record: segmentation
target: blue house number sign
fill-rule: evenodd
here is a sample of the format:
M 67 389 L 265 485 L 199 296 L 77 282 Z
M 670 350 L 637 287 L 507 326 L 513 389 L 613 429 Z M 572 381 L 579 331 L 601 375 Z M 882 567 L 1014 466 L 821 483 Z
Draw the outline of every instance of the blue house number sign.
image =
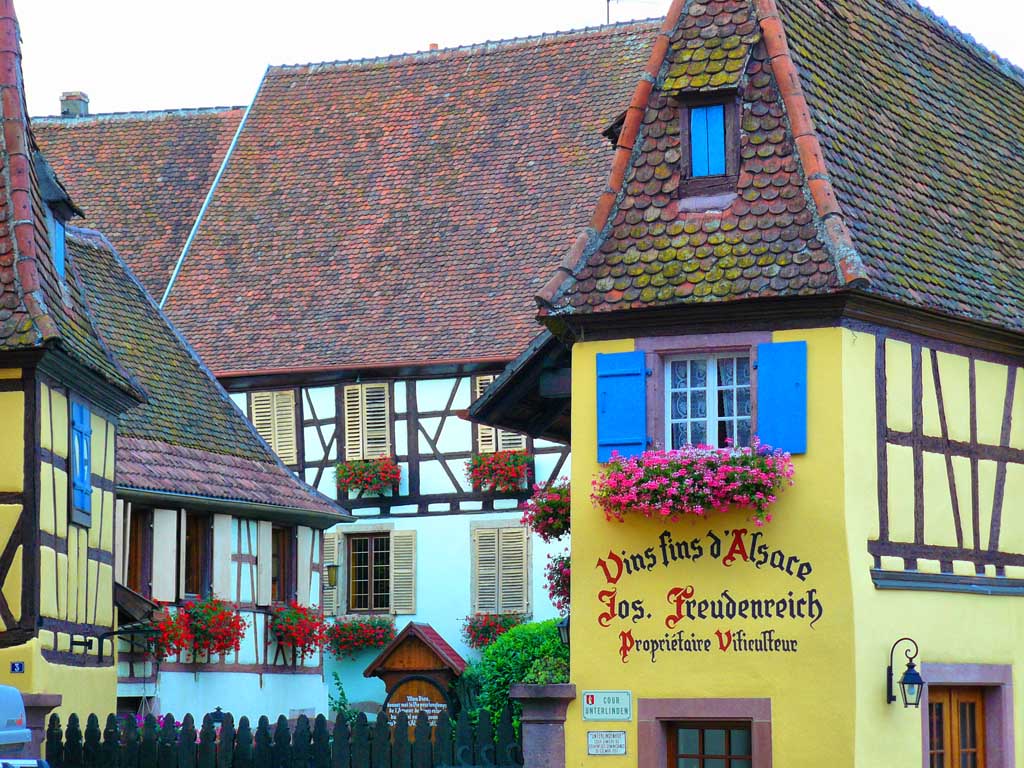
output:
M 25 663 L 22 661 L 11 661 L 10 664 L 10 674 L 23 674 L 25 671 Z

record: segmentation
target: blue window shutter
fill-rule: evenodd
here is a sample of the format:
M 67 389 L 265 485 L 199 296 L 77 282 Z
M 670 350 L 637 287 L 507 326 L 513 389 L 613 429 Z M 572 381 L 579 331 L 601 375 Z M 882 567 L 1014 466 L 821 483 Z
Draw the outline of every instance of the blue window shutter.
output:
M 761 443 L 796 454 L 805 453 L 807 444 L 807 347 L 805 341 L 759 344 L 757 348 L 757 433 Z
M 725 142 L 724 105 L 706 106 L 707 120 L 708 175 L 724 175 L 726 171 L 725 160 Z
M 705 108 L 693 108 L 690 112 L 690 140 L 692 177 L 701 177 L 709 175 L 708 139 L 707 113 Z
M 726 174 L 724 105 L 719 104 L 702 107 L 694 107 L 690 109 L 690 132 L 691 172 L 693 177 L 701 177 L 715 175 L 722 175 Z
M 637 456 L 647 448 L 647 390 L 645 354 L 641 351 L 597 355 L 597 427 L 598 461 L 603 462 L 610 460 L 613 451 L 624 457 Z
M 72 480 L 74 508 L 87 513 L 91 512 L 91 422 L 89 409 L 83 404 L 72 402 Z

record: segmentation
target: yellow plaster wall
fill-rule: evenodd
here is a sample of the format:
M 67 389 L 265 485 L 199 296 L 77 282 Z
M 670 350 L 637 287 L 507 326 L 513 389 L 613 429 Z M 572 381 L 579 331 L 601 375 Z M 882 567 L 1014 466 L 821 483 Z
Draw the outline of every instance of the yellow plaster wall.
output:
M 886 703 L 884 673 L 892 643 L 901 636 L 910 635 L 920 644 L 920 662 L 1014 664 L 1017 764 L 1024 764 L 1024 732 L 1020 715 L 1024 710 L 1024 599 L 922 591 L 875 589 L 870 577 L 872 562 L 865 543 L 878 537 L 877 481 L 874 366 L 875 340 L 870 334 L 843 331 L 843 399 L 841 403 L 845 443 L 843 469 L 850 576 L 854 596 L 857 696 L 857 741 L 855 765 L 861 768 L 922 765 L 922 713 Z M 925 455 L 926 542 L 951 537 L 950 514 L 949 488 L 943 457 Z M 950 355 L 939 353 L 940 382 L 952 432 L 960 436 L 969 425 L 966 364 Z M 903 461 L 893 462 L 893 448 L 889 448 L 889 501 L 891 525 L 894 500 L 913 500 L 913 468 Z M 977 375 L 979 411 L 1002 408 L 1007 369 Z M 930 422 L 929 407 L 934 407 L 934 387 L 930 394 L 930 356 L 926 350 L 923 356 L 925 434 L 938 434 L 937 412 Z M 1024 499 L 1024 473 L 1016 473 L 1018 485 L 1007 484 L 1005 512 L 1014 510 L 1012 499 Z M 970 499 L 960 495 L 959 488 L 968 486 L 969 468 L 955 460 L 960 508 L 970 510 Z M 909 386 L 909 367 L 903 365 L 888 371 L 897 381 L 889 383 L 888 392 Z M 939 572 L 938 562 L 919 561 L 918 570 Z M 981 480 L 994 477 L 994 467 L 980 466 Z M 979 438 L 983 424 L 988 435 L 993 431 L 988 416 L 979 419 Z M 1014 538 L 1003 531 L 1003 549 Z M 1004 526 L 1018 515 L 1004 515 Z M 990 491 L 981 498 L 991 503 Z
M 19 391 L 0 392 L 0 430 L 0 492 L 21 492 L 24 481 L 24 454 L 25 450 L 24 421 L 24 394 Z
M 73 711 L 83 717 L 87 713 L 98 713 L 102 717 L 107 713 L 114 711 L 116 702 L 116 666 L 96 667 L 66 666 L 52 663 L 42 658 L 40 638 L 21 645 L 9 648 L 0 648 L 0 685 L 11 685 L 26 693 L 60 693 L 63 698 L 62 706 L 55 710 L 64 724 Z M 10 674 L 11 664 L 14 660 L 24 662 L 26 671 L 22 674 Z
M 614 619 L 607 629 L 597 623 L 604 606 L 597 593 L 611 588 L 597 561 L 612 552 L 642 552 L 652 545 L 659 560 L 659 535 L 667 529 L 675 540 L 705 537 L 711 529 L 729 545 L 728 531 L 740 528 L 756 531 L 745 512 L 714 513 L 708 519 L 667 522 L 638 518 L 609 523 L 590 500 L 591 482 L 597 472 L 595 423 L 596 403 L 595 354 L 633 349 L 632 340 L 579 343 L 573 347 L 572 484 L 573 491 L 571 680 L 577 687 L 577 700 L 570 704 L 566 724 L 567 766 L 588 764 L 586 737 L 587 730 L 626 730 L 627 757 L 600 757 L 601 765 L 614 768 L 637 765 L 636 700 L 643 698 L 772 698 L 773 755 L 777 766 L 852 765 L 855 744 L 853 645 L 854 613 L 844 525 L 844 466 L 842 458 L 843 332 L 835 328 L 776 335 L 776 340 L 805 339 L 808 343 L 809 452 L 796 458 L 796 485 L 786 490 L 776 507 L 775 520 L 763 529 L 763 542 L 810 563 L 814 569 L 804 582 L 766 566 L 759 569 L 741 559 L 729 567 L 709 555 L 623 576 L 615 586 L 617 600 L 643 600 L 641 621 Z M 725 589 L 736 599 L 778 597 L 792 590 L 797 598 L 813 587 L 825 614 L 812 629 L 806 620 L 684 620 L 676 628 L 713 641 L 710 652 L 664 653 L 654 662 L 638 651 L 620 661 L 621 632 L 631 631 L 634 637 L 661 638 L 665 635 L 664 617 L 672 612 L 666 596 L 670 587 L 694 586 L 696 598 L 718 598 Z M 587 690 L 629 689 L 634 693 L 634 718 L 630 723 L 582 722 L 580 697 Z M 798 641 L 795 653 L 745 653 L 720 651 L 714 631 L 776 629 L 777 636 Z M 822 681 L 827 681 L 828 695 L 822 695 Z

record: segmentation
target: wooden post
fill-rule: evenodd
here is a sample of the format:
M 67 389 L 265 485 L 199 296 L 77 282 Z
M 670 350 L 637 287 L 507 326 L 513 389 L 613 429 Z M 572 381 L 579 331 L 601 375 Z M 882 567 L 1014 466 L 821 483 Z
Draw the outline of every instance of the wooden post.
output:
M 255 736 L 254 768 L 271 768 L 273 760 L 269 722 L 268 716 L 262 715 L 259 719 Z
M 490 768 L 495 765 L 495 752 L 492 717 L 491 713 L 485 710 L 480 713 L 477 727 L 476 740 L 476 765 Z
M 373 732 L 373 738 L 371 758 L 371 768 L 390 768 L 390 739 L 391 735 L 386 711 L 382 708 L 377 716 Z M 353 768 L 362 768 L 360 765 Z
M 455 756 L 454 765 L 463 766 L 475 766 L 475 758 L 473 746 L 473 736 L 472 727 L 465 708 L 459 714 L 456 725 L 455 742 Z
M 191 714 L 187 713 L 183 718 L 178 736 L 178 740 L 176 752 L 178 768 L 196 768 L 196 740 L 197 734 L 194 725 L 194 720 Z
M 82 768 L 83 762 L 82 736 L 79 724 L 79 719 L 77 714 L 73 713 L 69 716 L 65 737 L 64 758 L 64 768 Z
M 208 712 L 204 717 L 199 734 L 199 744 L 197 752 L 198 762 L 198 768 L 216 768 L 216 732 L 213 725 L 212 718 Z
M 450 766 L 454 765 L 452 729 L 450 709 L 439 716 L 438 723 L 435 729 L 434 740 L 434 766 Z
M 311 735 L 308 717 L 302 713 L 297 720 L 295 731 L 292 738 L 290 768 L 309 768 L 311 757 Z
M 432 757 L 431 728 L 426 714 L 421 711 L 417 717 L 414 732 L 414 742 L 412 748 L 412 768 L 432 768 Z M 439 719 L 439 726 L 442 719 L 447 719 L 447 715 L 442 715 Z
M 221 726 L 217 748 L 216 764 L 217 768 L 232 768 L 235 746 L 235 736 L 234 719 L 232 714 L 226 713 L 223 718 Z
M 88 714 L 85 734 L 85 738 L 83 750 L 83 763 L 86 768 L 98 768 L 98 763 L 100 756 L 100 746 L 101 732 L 99 726 L 99 721 L 96 713 Z
M 327 722 L 325 717 L 321 714 L 315 718 L 312 736 L 312 768 L 331 768 L 331 758 L 330 735 L 327 729 Z
M 168 713 L 164 716 L 161 729 L 158 737 L 157 748 L 157 768 L 177 768 L 176 751 L 176 739 L 173 714 Z
M 408 717 L 403 711 L 397 719 L 393 735 L 391 761 L 391 768 L 410 768 L 411 750 L 411 746 L 409 740 L 409 730 Z
M 356 719 L 355 726 L 352 736 L 351 753 L 351 765 L 355 768 L 364 768 L 370 765 L 370 742 L 368 722 L 365 713 L 360 712 Z
M 333 735 L 332 751 L 331 756 L 331 768 L 349 768 L 351 759 L 350 740 L 350 733 L 347 720 L 345 718 L 344 714 L 338 713 L 336 720 Z
M 140 768 L 140 746 L 139 741 L 140 735 L 135 717 L 130 717 L 125 720 L 124 724 L 122 737 L 123 741 L 120 763 L 121 768 Z
M 103 740 L 100 747 L 98 763 L 101 768 L 118 768 L 120 761 L 120 737 L 117 720 L 114 714 L 108 714 L 103 732 Z
M 139 768 L 158 768 L 159 757 L 158 730 L 158 725 L 156 717 L 151 713 L 145 716 L 143 724 L 139 758 Z
M 239 721 L 239 727 L 235 737 L 235 743 L 232 758 L 232 768 L 253 768 L 254 764 L 253 741 L 253 736 L 250 726 L 249 720 L 247 716 L 242 716 Z
M 288 722 L 287 718 L 283 714 L 279 716 L 274 730 L 272 748 L 272 764 L 273 768 L 291 768 L 290 758 L 291 756 L 291 740 Z
M 64 757 L 63 734 L 60 724 L 60 717 L 55 713 L 50 715 L 46 733 L 45 750 L 44 754 L 46 762 L 53 768 L 63 768 L 64 762 Z
M 523 765 L 523 758 L 521 745 L 515 734 L 510 703 L 506 702 L 502 712 L 497 731 L 497 742 L 495 759 L 498 766 L 518 766 Z

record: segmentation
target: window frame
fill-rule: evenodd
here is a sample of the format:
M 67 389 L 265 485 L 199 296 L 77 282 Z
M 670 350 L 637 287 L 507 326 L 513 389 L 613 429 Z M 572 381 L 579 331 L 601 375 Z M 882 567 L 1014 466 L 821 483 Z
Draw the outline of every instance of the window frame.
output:
M 703 95 L 688 95 L 676 99 L 679 121 L 680 149 L 680 198 L 736 192 L 740 168 L 739 115 L 739 101 L 738 92 L 730 91 L 725 94 L 721 92 Z M 724 106 L 725 174 L 695 177 L 692 173 L 691 114 L 694 109 L 719 105 Z
M 391 557 L 392 553 L 391 540 L 391 531 L 369 531 L 361 533 L 345 534 L 346 575 L 346 612 L 351 614 L 372 615 L 391 615 L 392 604 L 391 585 Z M 373 559 L 375 552 L 373 544 L 375 539 L 386 539 L 388 543 L 388 578 L 387 607 L 380 607 L 375 605 L 375 599 L 373 571 Z M 353 575 L 355 566 L 355 560 L 353 556 L 353 543 L 358 539 L 367 539 L 367 595 L 366 599 L 367 607 L 363 608 L 354 607 L 354 588 L 356 581 Z
M 662 359 L 664 382 L 664 394 L 662 406 L 664 411 L 664 427 L 662 435 L 666 449 L 675 448 L 672 444 L 672 429 L 671 396 L 674 389 L 671 384 L 672 362 L 704 361 L 709 363 L 706 370 L 707 380 L 704 390 L 706 398 L 706 437 L 710 438 L 713 426 L 716 427 L 721 417 L 718 411 L 718 399 L 715 395 L 719 388 L 717 382 L 718 361 L 746 357 L 748 361 L 748 381 L 746 385 L 750 392 L 750 414 L 746 417 L 741 417 L 735 414 L 730 418 L 738 425 L 740 418 L 748 418 L 750 423 L 750 436 L 755 435 L 754 406 L 755 394 L 753 377 L 755 359 L 753 355 L 756 348 L 752 348 L 748 351 L 737 350 L 702 353 L 690 353 L 675 355 L 664 355 Z M 720 448 L 725 445 L 718 445 L 717 427 L 714 431 L 715 445 L 708 439 L 705 444 Z M 733 384 L 732 391 L 739 390 L 739 385 Z
M 667 757 L 669 766 L 676 766 L 681 758 L 696 759 L 702 763 L 707 760 L 719 760 L 726 763 L 726 768 L 732 768 L 733 761 L 744 761 L 747 766 L 752 765 L 754 749 L 753 740 L 753 731 L 751 722 L 740 720 L 733 721 L 727 720 L 687 720 L 685 721 L 669 722 L 664 725 L 668 731 L 667 746 Z M 750 750 L 745 754 L 735 755 L 728 753 L 721 755 L 708 754 L 702 742 L 698 755 L 680 754 L 678 746 L 678 731 L 685 728 L 698 730 L 702 734 L 698 737 L 703 741 L 703 732 L 710 730 L 726 730 L 726 750 L 729 750 L 730 731 L 743 729 L 747 732 Z
M 271 604 L 286 604 L 296 598 L 297 586 L 296 562 L 295 562 L 297 547 L 295 527 L 273 525 L 271 531 L 271 591 L 270 598 Z
M 758 416 L 757 388 L 758 384 L 757 361 L 757 349 L 759 344 L 773 342 L 772 334 L 768 332 L 745 332 L 741 333 L 728 333 L 641 337 L 636 340 L 636 350 L 645 352 L 646 367 L 652 373 L 647 378 L 647 435 L 653 439 L 652 450 L 666 449 L 665 437 L 668 433 L 666 427 L 666 362 L 673 358 L 705 356 L 715 354 L 726 356 L 744 355 L 750 358 L 751 416 L 751 434 L 757 434 Z
M 182 551 L 180 557 L 184 571 L 181 578 L 181 595 L 183 599 L 202 599 L 212 594 L 212 550 L 213 546 L 212 515 L 204 512 L 183 510 L 181 538 Z M 197 568 L 193 567 L 192 558 L 189 558 L 190 520 L 198 520 L 200 551 L 195 557 Z M 189 590 L 190 577 L 199 579 L 199 591 Z
M 722 724 L 749 727 L 751 740 L 750 768 L 772 768 L 772 707 L 770 698 L 703 698 L 640 698 L 637 702 L 637 768 L 665 768 L 670 748 L 670 743 L 678 726 L 695 724 L 699 727 L 712 727 Z

